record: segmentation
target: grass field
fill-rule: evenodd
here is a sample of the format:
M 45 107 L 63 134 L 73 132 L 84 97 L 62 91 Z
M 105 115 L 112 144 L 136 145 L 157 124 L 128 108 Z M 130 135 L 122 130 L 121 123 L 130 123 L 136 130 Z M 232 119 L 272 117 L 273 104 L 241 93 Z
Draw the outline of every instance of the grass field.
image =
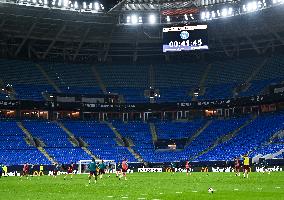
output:
M 89 185 L 87 175 L 79 175 L 75 176 L 71 179 L 63 180 L 63 175 L 59 176 L 55 179 L 49 176 L 39 177 L 34 177 L 29 180 L 24 179 L 20 182 L 19 177 L 3 177 L 0 180 L 0 200 L 10 199 L 17 200 L 29 199 L 31 200 L 35 199 L 39 200 L 44 199 L 74 199 L 78 200 L 85 199 L 91 200 L 116 199 L 126 199 L 169 200 L 176 199 L 180 200 L 203 199 L 227 199 L 242 200 L 247 199 L 251 200 L 268 199 L 279 200 L 284 199 L 284 172 L 276 172 L 271 174 L 251 173 L 249 179 L 245 179 L 241 177 L 235 177 L 233 173 L 209 173 L 208 177 L 205 173 L 194 173 L 188 177 L 183 173 L 177 173 L 173 175 L 170 173 L 136 173 L 128 175 L 128 180 L 119 180 L 113 175 L 109 178 L 106 176 L 101 180 L 96 183 Z M 209 186 L 216 190 L 212 195 L 207 192 Z

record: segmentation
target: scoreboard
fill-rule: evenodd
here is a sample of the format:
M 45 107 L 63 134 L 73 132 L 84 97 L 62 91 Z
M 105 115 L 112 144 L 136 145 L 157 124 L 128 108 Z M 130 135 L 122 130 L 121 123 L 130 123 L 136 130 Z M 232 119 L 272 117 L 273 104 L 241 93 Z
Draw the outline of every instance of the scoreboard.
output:
M 164 27 L 163 30 L 163 52 L 185 51 L 198 50 L 209 49 L 208 44 L 208 38 L 207 25 L 202 24 L 204 25 L 185 25 L 168 27 Z

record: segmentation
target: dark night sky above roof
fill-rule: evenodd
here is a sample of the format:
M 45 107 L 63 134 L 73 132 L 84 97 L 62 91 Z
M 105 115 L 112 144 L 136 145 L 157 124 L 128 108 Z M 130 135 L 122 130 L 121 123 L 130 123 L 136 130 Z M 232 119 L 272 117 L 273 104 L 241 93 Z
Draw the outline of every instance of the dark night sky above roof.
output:
M 101 4 L 102 3 L 106 9 L 107 10 L 109 10 L 110 9 L 118 3 L 121 1 L 119 0 L 99 0 Z

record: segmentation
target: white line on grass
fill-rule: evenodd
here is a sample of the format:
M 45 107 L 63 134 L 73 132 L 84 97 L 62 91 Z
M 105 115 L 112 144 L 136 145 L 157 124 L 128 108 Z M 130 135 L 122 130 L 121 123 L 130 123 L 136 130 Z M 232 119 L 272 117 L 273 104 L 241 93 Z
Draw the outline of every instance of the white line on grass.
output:
M 191 192 L 197 193 L 199 191 L 193 191 Z
M 147 198 L 142 197 L 140 198 L 137 199 L 139 200 L 143 200 Z
M 113 196 L 106 196 L 109 198 L 113 198 Z
M 234 191 L 238 191 L 240 189 L 234 189 Z
M 280 187 L 275 187 L 276 189 L 280 189 Z
M 183 192 L 176 192 L 177 194 L 181 194 Z

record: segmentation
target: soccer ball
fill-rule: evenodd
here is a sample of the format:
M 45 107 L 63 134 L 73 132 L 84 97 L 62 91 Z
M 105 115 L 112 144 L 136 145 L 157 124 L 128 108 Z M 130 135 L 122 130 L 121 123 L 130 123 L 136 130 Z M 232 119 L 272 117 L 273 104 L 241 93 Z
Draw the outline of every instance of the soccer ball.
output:
M 213 193 L 214 191 L 214 189 L 212 188 L 208 188 L 208 193 Z

